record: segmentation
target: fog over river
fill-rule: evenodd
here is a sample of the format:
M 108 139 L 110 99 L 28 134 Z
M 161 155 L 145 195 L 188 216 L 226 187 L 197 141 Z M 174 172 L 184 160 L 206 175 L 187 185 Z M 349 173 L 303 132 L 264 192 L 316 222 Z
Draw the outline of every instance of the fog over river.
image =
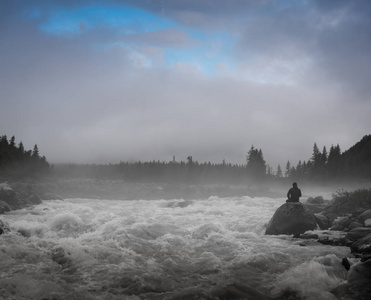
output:
M 72 199 L 49 201 L 31 208 L 15 211 L 2 216 L 2 220 L 9 224 L 11 231 L 0 236 L 0 299 L 188 299 L 218 299 L 232 286 L 238 286 L 240 291 L 252 289 L 268 297 L 277 297 L 290 290 L 304 299 L 337 299 L 329 292 L 347 279 L 346 269 L 341 265 L 342 258 L 348 256 L 350 251 L 348 247 L 327 246 L 311 241 L 297 239 L 287 236 L 264 236 L 265 228 L 276 209 L 285 202 L 285 198 L 245 197 L 213 198 L 186 200 L 181 199 L 165 200 L 116 200 Z

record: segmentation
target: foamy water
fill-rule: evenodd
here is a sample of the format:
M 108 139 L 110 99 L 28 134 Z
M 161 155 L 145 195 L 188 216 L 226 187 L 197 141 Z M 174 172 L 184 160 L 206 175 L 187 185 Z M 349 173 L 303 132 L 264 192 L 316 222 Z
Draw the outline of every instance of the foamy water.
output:
M 337 299 L 329 292 L 346 280 L 346 272 L 340 260 L 349 254 L 349 248 L 322 245 L 312 242 L 306 242 L 286 236 L 264 236 L 265 226 L 277 208 L 284 203 L 284 199 L 238 197 L 230 198 L 211 198 L 198 200 L 140 200 L 130 201 L 114 200 L 68 199 L 64 201 L 46 201 L 32 209 L 15 211 L 0 218 L 10 224 L 11 232 L 0 236 L 0 298 L 9 299 L 180 299 L 190 291 L 194 295 L 215 296 L 215 290 L 235 284 L 251 287 L 260 293 L 274 297 L 288 289 L 294 290 L 304 299 Z

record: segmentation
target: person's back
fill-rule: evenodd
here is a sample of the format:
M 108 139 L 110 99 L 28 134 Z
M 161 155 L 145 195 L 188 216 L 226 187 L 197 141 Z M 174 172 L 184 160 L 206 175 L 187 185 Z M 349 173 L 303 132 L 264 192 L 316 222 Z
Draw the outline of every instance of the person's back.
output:
M 287 194 L 288 199 L 287 202 L 299 202 L 300 197 L 302 196 L 301 191 L 297 186 L 297 184 L 295 181 L 292 188 L 290 188 Z

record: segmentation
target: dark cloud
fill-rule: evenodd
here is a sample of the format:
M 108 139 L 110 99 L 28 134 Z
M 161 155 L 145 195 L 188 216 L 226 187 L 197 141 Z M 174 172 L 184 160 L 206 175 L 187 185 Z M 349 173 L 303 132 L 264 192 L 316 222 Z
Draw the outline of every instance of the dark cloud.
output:
M 371 73 L 368 67 L 371 62 L 371 21 L 369 17 L 369 13 L 371 8 L 371 3 L 365 6 L 365 2 L 361 1 L 359 7 L 347 6 L 339 8 L 334 13 L 334 8 L 329 12 L 334 14 L 332 22 L 334 23 L 328 26 L 318 34 L 318 70 L 320 67 L 324 74 L 325 79 L 343 85 L 345 92 L 350 92 L 354 97 L 358 97 L 371 101 L 370 95 L 371 89 L 369 83 L 371 77 Z

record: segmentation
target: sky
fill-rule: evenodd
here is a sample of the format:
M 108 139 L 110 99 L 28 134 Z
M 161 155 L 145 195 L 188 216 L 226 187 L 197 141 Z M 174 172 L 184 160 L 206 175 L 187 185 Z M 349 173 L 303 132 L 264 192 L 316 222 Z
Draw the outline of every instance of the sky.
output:
M 275 170 L 279 163 L 283 168 L 288 160 L 294 165 L 311 157 L 315 142 L 321 150 L 338 144 L 343 152 L 371 132 L 371 1 L 315 0 L 135 0 L 55 0 L 2 0 L 0 4 L 0 135 L 15 136 L 17 144 L 22 141 L 26 149 L 32 149 L 35 144 L 50 163 L 117 163 L 121 161 L 171 161 L 174 155 L 177 161 L 185 161 L 188 156 L 200 162 L 244 164 L 251 145 L 262 150 L 266 162 Z

